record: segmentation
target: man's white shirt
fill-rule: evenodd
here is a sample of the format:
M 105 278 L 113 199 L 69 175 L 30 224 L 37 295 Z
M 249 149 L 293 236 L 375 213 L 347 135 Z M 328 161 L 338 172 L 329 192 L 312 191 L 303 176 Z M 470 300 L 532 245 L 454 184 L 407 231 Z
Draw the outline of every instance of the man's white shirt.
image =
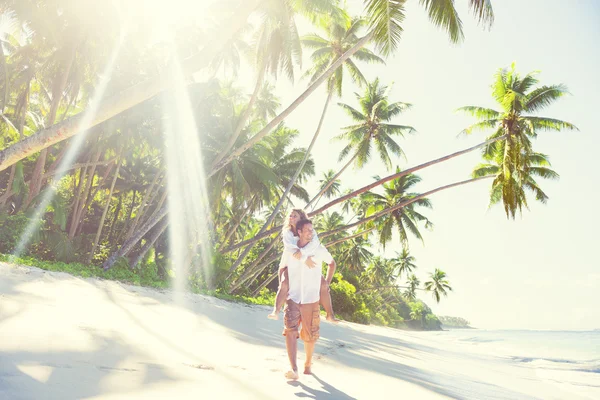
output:
M 322 263 L 330 264 L 333 260 L 332 256 L 324 246 L 319 245 L 312 257 L 317 266 L 310 268 L 301 260 L 296 259 L 291 252 L 284 251 L 280 264 L 280 268 L 288 266 L 289 288 L 288 299 L 293 301 L 298 304 L 311 304 L 319 301 L 320 297 L 320 289 L 322 274 Z

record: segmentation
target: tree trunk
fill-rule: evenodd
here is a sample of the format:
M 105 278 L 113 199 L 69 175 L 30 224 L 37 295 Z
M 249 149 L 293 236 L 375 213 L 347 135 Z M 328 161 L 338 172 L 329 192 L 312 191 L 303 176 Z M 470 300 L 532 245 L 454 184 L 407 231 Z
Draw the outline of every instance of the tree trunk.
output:
M 314 201 L 316 201 L 315 206 L 320 198 L 339 177 L 355 160 L 358 157 L 359 153 L 357 152 L 342 168 L 327 184 L 317 195 L 313 197 L 310 201 L 305 207 L 305 209 L 309 207 Z
M 375 229 L 375 227 L 373 227 L 366 230 L 359 232 L 347 237 L 341 238 L 337 240 L 328 243 L 322 244 L 326 247 L 330 247 L 349 240 L 359 236 L 361 236 L 369 233 Z
M 433 165 L 437 164 L 467 153 L 484 146 L 505 138 L 507 136 L 502 136 L 497 138 L 486 141 L 477 145 L 451 154 L 416 166 L 399 172 L 388 176 L 369 185 L 363 187 L 351 193 L 334 200 L 330 202 L 318 209 L 308 214 L 312 216 L 320 214 L 331 207 L 342 202 L 355 197 L 375 187 L 394 179 L 396 179 Z
M 4 192 L 1 198 L 0 196 L 0 206 L 5 206 L 6 202 L 10 197 L 9 193 L 12 193 L 12 187 L 17 164 L 15 163 L 11 168 L 7 185 L 5 193 Z
M 128 254 L 139 241 L 144 237 L 147 232 L 151 229 L 167 215 L 168 211 L 168 207 L 164 207 L 156 213 L 156 215 L 140 228 L 135 235 L 124 243 L 119 250 L 112 255 L 107 259 L 103 265 L 103 268 L 106 270 L 110 269 L 119 258 L 124 256 Z
M 126 221 L 128 223 L 131 221 L 133 212 L 135 206 L 137 194 L 137 190 L 134 189 L 132 197 L 132 202 L 128 214 Z M 124 235 L 124 230 L 117 235 L 117 242 L 121 241 Z M 124 240 L 125 242 L 129 239 L 125 236 Z
M 280 233 L 275 237 L 273 238 L 270 244 L 269 244 L 246 270 L 233 286 L 232 284 L 231 292 L 235 290 L 241 285 L 247 281 L 254 273 L 256 267 L 259 263 L 272 249 L 277 243 L 279 237 L 281 233 Z M 231 273 L 228 277 L 228 280 L 231 276 Z
M 74 63 L 77 47 L 74 43 L 69 51 L 69 58 L 63 67 L 60 71 L 61 74 L 54 86 L 52 92 L 52 99 L 49 112 L 47 116 L 46 125 L 51 126 L 54 124 L 59 106 L 63 98 L 63 94 L 66 87 L 73 63 Z M 49 146 L 45 146 L 42 150 L 36 162 L 31 180 L 30 189 L 26 204 L 27 206 L 34 197 L 38 195 L 41 189 L 46 159 Z M 23 141 L 17 143 L 17 145 L 22 142 Z
M 50 126 L 0 152 L 0 172 L 18 161 L 101 123 L 157 95 L 168 87 L 169 77 L 161 76 L 133 86 L 107 99 L 99 105 L 96 113 L 86 126 L 81 125 L 85 112 L 79 114 L 66 120 L 62 123 Z M 227 22 L 223 24 L 223 29 L 221 33 L 211 39 L 200 53 L 185 60 L 182 64 L 184 75 L 189 75 L 206 67 L 218 52 L 243 25 L 251 14 L 263 0 L 241 0 L 239 5 Z
M 146 192 L 138 209 L 136 213 L 136 216 L 128 232 L 127 231 L 126 239 L 130 238 L 135 230 L 146 205 L 155 186 L 159 178 L 160 174 L 156 174 L 150 186 Z
M 113 219 L 110 230 L 108 236 L 109 242 L 114 242 L 115 231 L 115 227 L 122 207 L 123 197 L 123 193 L 121 192 L 119 196 L 119 200 L 114 214 Z
M 214 169 L 216 165 L 222 160 L 233 147 L 250 116 L 254 105 L 264 81 L 264 77 L 266 72 L 266 62 L 263 61 L 259 71 L 254 91 L 246 108 L 242 116 L 239 121 L 233 134 L 230 138 L 224 149 L 220 152 L 211 165 L 211 169 Z
M 71 213 L 71 223 L 69 228 L 69 232 L 70 232 L 77 217 L 79 206 L 81 201 L 81 197 L 85 179 L 87 175 L 88 168 L 91 163 L 91 154 L 88 158 L 88 163 L 85 164 L 83 168 L 83 172 L 80 168 L 79 175 L 79 179 L 78 184 L 76 189 L 74 190 L 76 194 Z
M 238 218 L 237 222 L 231 227 L 224 237 L 219 247 L 221 247 L 227 243 L 231 237 L 235 232 L 242 222 L 243 220 L 248 214 L 251 210 L 254 203 L 256 201 L 257 195 L 254 195 L 244 210 L 242 215 Z
M 93 160 L 93 165 L 90 171 L 89 176 L 86 180 L 85 184 L 85 188 L 81 197 L 80 203 L 78 207 L 75 211 L 75 217 L 72 221 L 71 227 L 69 233 L 69 239 L 73 239 L 85 211 L 87 200 L 93 180 L 95 175 L 96 165 L 102 153 L 102 149 L 100 146 L 97 150 Z
M 362 219 L 352 224 L 346 225 L 318 235 L 320 239 L 330 236 L 341 231 L 347 230 L 373 220 L 390 213 L 396 210 L 404 207 L 418 200 L 440 191 L 465 184 L 479 181 L 484 179 L 495 178 L 494 174 L 488 176 L 480 177 L 458 182 L 443 186 L 437 188 L 414 197 L 414 198 L 385 209 L 370 216 Z
M 91 264 L 95 251 L 100 239 L 103 228 L 104 222 L 111 202 L 114 189 L 119 173 L 121 163 L 120 154 L 117 162 L 117 166 L 109 191 L 108 198 L 105 205 L 101 219 L 99 224 L 91 251 L 86 264 Z
M 369 42 L 373 35 L 372 31 L 361 39 L 350 49 L 341 56 L 317 79 L 288 107 L 248 141 L 233 152 L 227 157 L 215 165 L 209 175 L 211 177 L 222 168 L 233 160 L 237 158 L 246 151 L 257 143 L 273 129 L 277 126 L 317 89 L 320 85 L 333 75 L 334 72 L 349 58 Z M 0 169 L 3 161 L 0 157 Z
M 278 271 L 277 271 L 274 273 L 266 280 L 252 293 L 252 297 L 256 297 L 260 292 L 263 289 L 272 281 L 278 276 Z
M 305 165 L 305 164 L 320 133 L 321 129 L 328 107 L 333 95 L 333 88 L 328 94 L 319 123 L 304 157 L 287 186 L 275 208 L 267 220 L 258 233 L 258 235 L 264 232 L 273 221 L 277 215 L 282 205 L 287 198 L 292 188 Z M 236 270 L 249 253 L 253 247 L 253 245 L 248 245 L 243 252 L 237 259 L 229 270 L 230 275 Z
M 144 245 L 139 253 L 133 262 L 130 266 L 132 269 L 141 263 L 146 254 L 158 239 L 164 232 L 168 226 L 168 219 L 163 219 L 158 225 L 155 229 L 151 236 Z
M 349 199 L 357 196 L 377 186 L 389 181 L 425 168 L 470 152 L 476 149 L 505 138 L 507 136 L 501 136 L 501 137 L 489 140 L 472 147 L 419 165 L 391 175 L 359 189 L 349 194 L 334 200 L 317 210 L 308 213 L 309 218 L 321 213 L 333 206 Z M 254 243 L 267 237 L 283 227 L 281 226 L 276 226 L 258 235 L 258 234 L 253 238 L 228 247 L 220 252 L 224 254 L 234 251 L 240 248 Z

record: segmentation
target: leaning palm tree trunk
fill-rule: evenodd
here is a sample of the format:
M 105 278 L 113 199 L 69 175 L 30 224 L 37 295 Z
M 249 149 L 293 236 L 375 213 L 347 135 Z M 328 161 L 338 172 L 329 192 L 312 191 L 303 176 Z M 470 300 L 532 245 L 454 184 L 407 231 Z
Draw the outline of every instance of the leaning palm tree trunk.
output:
M 374 182 L 351 193 L 334 200 L 317 210 L 311 212 L 307 215 L 310 217 L 317 215 L 323 212 L 333 206 L 349 199 L 357 196 L 373 188 L 391 180 L 395 179 L 425 168 L 470 152 L 478 148 L 483 147 L 499 140 L 506 138 L 506 136 L 502 136 L 497 138 L 486 141 L 477 145 L 451 154 L 396 173 Z M 245 246 L 250 245 L 270 235 L 274 232 L 281 228 L 281 226 L 276 226 L 258 235 L 251 239 L 241 242 L 222 250 L 222 253 L 228 253 Z
M 267 66 L 264 60 L 261 65 L 253 93 L 245 110 L 237 125 L 233 134 L 224 148 L 215 159 L 211 167 L 212 170 L 228 153 L 233 147 L 250 116 L 258 95 L 263 84 Z
M 351 48 L 342 55 L 318 78 L 291 104 L 260 131 L 242 146 L 241 146 L 220 162 L 218 162 L 209 174 L 209 178 L 217 172 L 257 143 L 277 126 L 317 89 L 321 84 L 331 77 L 336 70 L 349 58 L 369 42 L 373 36 L 373 30 L 361 39 Z M 0 158 L 0 166 L 2 165 Z
M 152 235 L 144 245 L 140 252 L 133 262 L 132 262 L 130 266 L 132 269 L 136 267 L 140 264 L 147 253 L 154 244 L 167 228 L 168 226 L 168 219 L 163 219 L 155 229 Z
M 338 172 L 326 185 L 319 193 L 310 200 L 308 204 L 306 204 L 305 209 L 309 207 L 313 202 L 318 201 L 320 198 L 341 175 L 354 161 L 358 156 L 360 154 L 357 152 Z M 315 205 L 316 207 L 316 202 Z
M 168 87 L 170 78 L 162 76 L 133 86 L 107 99 L 99 105 L 96 113 L 87 126 L 81 125 L 85 112 L 79 114 L 62 122 L 41 130 L 35 134 L 5 149 L 0 152 L 0 172 L 18 161 L 101 123 L 157 95 Z M 202 52 L 185 60 L 181 65 L 185 76 L 204 68 L 210 63 L 214 56 L 240 28 L 246 21 L 250 15 L 263 0 L 245 0 L 240 2 L 239 6 L 227 22 L 223 24 L 223 28 L 219 35 L 212 38 L 205 47 Z
M 261 266 L 257 267 L 260 262 L 272 249 L 277 243 L 279 238 L 280 234 L 279 234 L 272 239 L 270 244 L 269 244 L 246 270 L 238 280 L 231 287 L 230 292 L 235 290 L 244 283 L 251 277 L 254 275 L 257 269 L 260 270 Z M 231 273 L 228 278 L 228 280 L 231 276 Z
M 124 256 L 128 254 L 141 239 L 158 223 L 167 215 L 168 211 L 168 207 L 165 206 L 154 214 L 154 216 L 150 219 L 139 229 L 135 235 L 124 243 L 119 250 L 112 255 L 104 262 L 103 267 L 106 270 L 110 269 L 119 258 Z
M 443 186 L 437 188 L 414 197 L 409 200 L 387 208 L 368 217 L 362 219 L 354 223 L 344 226 L 335 229 L 321 234 L 318 236 L 322 239 L 342 231 L 345 231 L 373 220 L 381 217 L 406 206 L 418 200 L 429 196 L 440 191 L 469 183 L 471 183 L 486 179 L 495 178 L 494 174 L 486 176 L 480 177 L 458 182 Z
M 262 289 L 263 289 L 272 281 L 278 276 L 278 271 L 276 271 L 271 275 L 252 293 L 252 297 L 254 297 L 258 295 Z
M 258 233 L 259 234 L 263 233 L 271 224 L 279 212 L 282 205 L 287 198 L 291 189 L 295 183 L 303 168 L 320 133 L 327 109 L 333 95 L 333 89 L 330 89 L 327 98 L 324 108 L 315 133 L 307 150 L 305 153 L 304 157 L 288 184 L 278 203 L 269 217 Z M 238 258 L 229 270 L 229 274 L 235 271 L 249 253 L 254 246 L 247 246 L 243 253 Z
M 248 215 L 253 208 L 255 202 L 257 198 L 257 195 L 254 195 L 248 203 L 241 216 L 237 220 L 230 228 L 220 243 L 219 248 L 225 245 L 241 224 L 246 216 Z
M 112 197 L 114 190 L 115 185 L 118 178 L 120 167 L 121 161 L 119 156 L 117 163 L 117 167 L 110 187 L 108 196 L 103 212 L 94 241 L 90 254 L 88 257 L 87 264 L 91 264 L 95 251 L 100 239 L 104 223 Z
M 355 191 L 330 202 L 318 209 L 311 212 L 309 216 L 317 215 L 323 212 L 333 206 L 364 193 L 373 188 L 387 182 L 407 175 L 428 167 L 451 159 L 470 152 L 481 147 L 483 147 L 495 142 L 506 138 L 506 135 L 492 139 L 474 146 L 448 155 L 393 174 Z
M 89 194 L 95 175 L 96 165 L 102 153 L 102 148 L 98 148 L 95 155 L 93 160 L 91 169 L 85 183 L 85 187 L 81 197 L 79 206 L 74 210 L 73 218 L 71 222 L 71 227 L 69 233 L 69 238 L 73 239 L 80 222 L 82 220 L 82 216 L 85 210 L 87 198 Z
M 142 215 L 146 205 L 161 174 L 156 174 L 149 188 L 148 188 L 136 213 L 136 216 L 126 236 L 126 239 L 130 238 L 135 230 L 137 226 Z M 160 186 L 162 186 L 162 182 L 166 179 L 166 174 L 161 181 L 158 190 L 160 190 Z

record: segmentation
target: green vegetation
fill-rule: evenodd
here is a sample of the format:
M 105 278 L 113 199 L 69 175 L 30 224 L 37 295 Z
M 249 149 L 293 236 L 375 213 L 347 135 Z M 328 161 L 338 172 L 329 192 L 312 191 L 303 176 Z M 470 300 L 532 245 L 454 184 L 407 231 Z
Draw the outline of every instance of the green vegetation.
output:
M 548 199 L 535 178 L 556 178 L 546 155 L 533 151 L 535 137 L 543 130 L 577 129 L 567 122 L 533 115 L 568 92 L 564 85 L 540 86 L 532 73 L 521 78 L 514 68 L 500 70 L 494 79 L 493 97 L 501 105 L 501 112 L 472 106 L 462 109 L 482 120 L 464 132 L 490 128 L 494 132 L 480 145 L 413 167 L 401 166 L 404 136 L 417 132 L 403 121 L 403 112 L 412 105 L 397 100 L 399 90 L 364 73 L 366 63 L 382 63 L 397 50 L 406 14 L 403 1 L 365 0 L 365 15 L 350 16 L 341 0 L 285 1 L 242 0 L 200 26 L 183 22 L 172 29 L 172 41 L 149 42 L 141 17 L 122 22 L 123 14 L 110 3 L 93 0 L 8 0 L 1 9 L 0 40 L 0 253 L 16 253 L 18 262 L 87 277 L 114 279 L 163 289 L 174 272 L 172 254 L 178 254 L 191 290 L 233 300 L 262 304 L 272 304 L 281 249 L 280 233 L 287 208 L 304 207 L 312 218 L 321 239 L 341 266 L 331 288 L 340 317 L 359 322 L 418 329 L 438 329 L 441 323 L 418 297 L 425 293 L 438 302 L 452 290 L 445 272 L 435 266 L 423 283 L 415 274 L 417 261 L 410 254 L 411 240 L 423 241 L 422 231 L 434 227 L 426 214 L 433 206 L 430 196 L 439 191 L 485 179 L 491 180 L 490 204 L 502 203 L 509 218 L 527 204 L 527 194 L 544 203 Z M 477 149 L 483 148 L 483 164 L 475 168 L 472 179 L 452 183 L 423 192 L 417 171 Z M 335 96 L 348 118 L 335 137 L 345 145 L 334 171 L 322 171 L 311 153 Z M 309 147 L 298 147 L 295 140 L 306 133 L 286 124 L 286 117 L 321 86 L 328 96 Z M 420 1 L 432 23 L 445 31 L 454 44 L 463 41 L 462 23 L 452 1 Z M 340 178 L 347 168 L 367 168 L 375 157 L 383 161 L 371 184 L 355 189 Z M 277 80 L 308 77 L 308 89 L 284 109 L 276 89 Z M 468 0 L 468 5 L 479 23 L 490 25 L 494 18 L 490 0 Z M 188 208 L 173 216 L 173 204 L 186 196 L 185 189 L 203 179 L 206 187 L 199 198 L 184 198 Z M 197 236 L 170 243 L 168 233 L 186 230 L 179 225 L 190 220 Z M 249 88 L 237 75 L 243 67 L 255 74 Z M 178 113 L 183 107 L 195 124 L 195 131 L 184 125 Z M 359 89 L 350 99 L 341 88 L 350 80 Z M 391 260 L 380 256 L 389 245 L 401 249 Z M 192 164 L 206 176 L 180 177 Z M 318 181 L 321 176 L 319 193 L 309 193 L 309 182 Z M 190 219 L 197 207 L 205 209 L 202 221 Z M 178 95 L 189 100 L 189 110 L 172 100 Z M 299 32 L 299 19 L 310 25 L 311 32 Z M 90 104 L 97 92 L 104 93 L 96 109 Z M 303 52 L 311 50 L 309 65 L 301 65 Z M 84 116 L 89 118 L 89 130 L 79 128 Z M 183 75 L 180 83 L 170 83 L 174 75 Z M 185 164 L 175 171 L 172 159 Z M 119 23 L 128 23 L 128 34 Z
M 439 316 L 438 318 L 442 325 L 442 327 L 455 328 L 471 328 L 470 323 L 470 322 L 465 319 L 459 317 L 443 316 Z

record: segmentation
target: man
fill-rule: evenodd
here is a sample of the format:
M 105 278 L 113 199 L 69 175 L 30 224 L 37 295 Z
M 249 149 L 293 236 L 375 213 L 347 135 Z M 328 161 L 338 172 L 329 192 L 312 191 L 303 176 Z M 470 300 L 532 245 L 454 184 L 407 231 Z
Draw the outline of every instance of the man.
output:
M 297 355 L 297 341 L 299 337 L 304 341 L 306 356 L 304 374 L 311 374 L 311 363 L 316 342 L 319 337 L 320 315 L 320 309 L 319 305 L 321 284 L 321 270 L 323 262 L 328 264 L 326 283 L 330 284 L 336 268 L 336 264 L 331 255 L 321 244 L 312 258 L 316 265 L 311 268 L 288 253 L 282 257 L 281 266 L 287 266 L 289 278 L 289 291 L 287 300 L 284 310 L 284 324 L 285 328 L 283 334 L 286 338 L 286 346 L 291 368 L 285 375 L 287 379 L 298 380 Z M 306 218 L 296 222 L 296 229 L 299 237 L 297 246 L 301 249 L 312 240 L 313 232 L 312 222 Z

